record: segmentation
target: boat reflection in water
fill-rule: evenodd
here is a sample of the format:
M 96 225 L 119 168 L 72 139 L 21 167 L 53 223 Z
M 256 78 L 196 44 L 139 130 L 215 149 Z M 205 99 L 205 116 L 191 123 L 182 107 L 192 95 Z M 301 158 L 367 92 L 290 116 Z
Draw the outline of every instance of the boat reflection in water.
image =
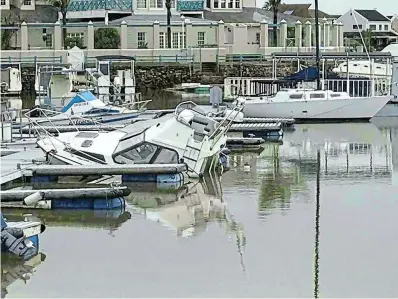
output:
M 35 209 L 31 210 L 25 209 L 21 213 L 21 209 L 7 209 L 7 219 L 18 219 L 24 213 L 31 213 L 26 217 L 30 220 L 36 220 L 38 219 L 50 227 L 73 227 L 98 228 L 108 230 L 111 235 L 124 223 L 131 218 L 131 214 L 123 208 L 124 209 L 106 210 L 45 210 Z
M 374 125 L 370 123 L 364 124 L 355 124 L 328 124 L 296 125 L 296 129 L 293 133 L 287 132 L 284 137 L 283 145 L 277 147 L 273 147 L 272 150 L 265 151 L 265 155 L 276 155 L 280 157 L 280 161 L 292 166 L 294 165 L 299 168 L 300 175 L 314 177 L 315 171 L 317 152 L 319 149 L 321 156 L 321 172 L 322 180 L 338 180 L 361 181 L 364 179 L 372 179 L 391 180 L 393 169 L 393 145 L 390 138 L 391 130 L 384 131 L 379 129 Z
M 243 226 L 235 221 L 234 217 L 228 212 L 223 196 L 219 177 L 214 174 L 209 176 L 205 176 L 201 182 L 191 183 L 186 184 L 183 188 L 175 192 L 152 194 L 141 192 L 138 193 L 134 192 L 134 199 L 133 203 L 136 207 L 136 212 L 142 214 L 148 219 L 160 223 L 175 233 L 178 237 L 187 238 L 193 237 L 207 230 L 209 223 L 216 222 L 224 229 L 230 238 L 235 238 L 239 253 L 241 266 L 243 271 L 245 270 L 243 259 L 243 252 L 246 242 Z
M 37 255 L 26 261 L 23 261 L 9 254 L 2 254 L 1 261 L 1 298 L 5 298 L 8 293 L 7 288 L 12 284 L 18 281 L 23 281 L 25 284 L 29 280 L 34 273 L 36 267 L 45 261 L 46 257 L 45 253 L 38 253 Z

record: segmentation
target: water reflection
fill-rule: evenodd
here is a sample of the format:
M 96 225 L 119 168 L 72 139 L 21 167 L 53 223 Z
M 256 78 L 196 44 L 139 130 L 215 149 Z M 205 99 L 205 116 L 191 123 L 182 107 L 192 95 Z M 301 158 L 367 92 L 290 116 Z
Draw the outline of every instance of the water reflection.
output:
M 9 221 L 15 221 L 28 213 L 31 215 L 26 217 L 33 221 L 37 220 L 41 221 L 49 227 L 65 227 L 98 228 L 108 230 L 111 235 L 122 226 L 121 225 L 131 218 L 131 214 L 123 208 L 124 209 L 104 210 L 51 210 L 29 209 L 24 209 L 22 212 L 21 209 L 8 209 L 4 212 Z
M 14 256 L 10 254 L 3 253 L 1 256 L 1 298 L 5 298 L 8 293 L 8 287 L 15 282 L 20 281 L 26 284 L 34 273 L 36 267 L 45 261 L 46 257 L 45 253 L 39 253 L 27 261 L 22 261 Z

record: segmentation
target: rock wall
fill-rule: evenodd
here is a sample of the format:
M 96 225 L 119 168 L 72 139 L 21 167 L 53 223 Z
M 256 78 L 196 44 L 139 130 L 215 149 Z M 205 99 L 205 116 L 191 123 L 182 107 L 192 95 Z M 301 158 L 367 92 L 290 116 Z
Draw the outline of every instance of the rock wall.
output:
M 172 66 L 168 65 L 156 66 L 136 66 L 136 83 L 138 91 L 145 92 L 146 89 L 159 90 L 172 87 L 177 84 L 193 82 L 205 84 L 223 84 L 224 77 L 272 77 L 272 64 L 267 64 L 253 64 L 231 65 L 221 65 L 213 71 L 206 70 L 206 72 L 195 71 L 186 66 Z M 23 68 L 22 75 L 23 91 L 30 93 L 34 91 L 35 75 L 35 68 Z M 292 67 L 280 65 L 277 69 L 277 76 L 283 76 L 292 72 Z M 113 68 L 112 73 L 115 76 L 117 68 Z

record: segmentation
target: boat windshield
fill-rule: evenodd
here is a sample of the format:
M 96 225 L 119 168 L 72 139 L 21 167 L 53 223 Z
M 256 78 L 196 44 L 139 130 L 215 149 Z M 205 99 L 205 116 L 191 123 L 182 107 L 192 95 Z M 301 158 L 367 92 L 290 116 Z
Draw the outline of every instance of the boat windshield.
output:
M 178 163 L 178 155 L 176 151 L 159 146 L 145 141 L 145 130 L 140 132 L 142 133 L 128 134 L 120 140 L 118 146 L 114 152 L 113 157 L 115 163 L 122 164 L 153 164 L 151 163 L 160 164 L 174 164 Z

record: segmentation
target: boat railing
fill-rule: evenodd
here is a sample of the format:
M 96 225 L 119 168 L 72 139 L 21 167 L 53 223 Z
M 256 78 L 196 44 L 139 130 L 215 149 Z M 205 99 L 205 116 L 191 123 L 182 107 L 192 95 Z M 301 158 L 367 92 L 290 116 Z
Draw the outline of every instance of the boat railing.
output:
M 337 79 L 321 79 L 323 89 L 328 89 L 337 92 L 346 92 L 352 96 L 361 97 L 388 95 L 390 94 L 391 84 L 391 80 L 387 78 L 361 79 L 355 78 L 341 78 Z M 254 96 L 275 94 L 279 90 L 286 84 L 290 85 L 289 80 L 284 80 L 282 79 L 277 82 L 268 78 L 244 78 L 236 77 L 236 78 L 225 80 L 224 89 L 224 97 L 228 99 L 232 99 L 238 96 Z M 310 89 L 316 89 L 316 81 L 305 81 L 303 82 L 297 82 L 298 86 Z
M 57 134 L 61 133 L 59 129 L 61 127 L 65 127 L 72 128 L 76 131 L 84 131 L 84 127 L 88 124 L 92 127 L 94 126 L 96 130 L 100 131 L 107 130 L 115 130 L 124 131 L 119 128 L 110 125 L 104 124 L 94 119 L 77 116 L 72 114 L 68 114 L 52 110 L 45 109 L 37 107 L 31 110 L 30 110 L 23 115 L 28 119 L 29 127 L 31 128 L 39 134 L 38 129 L 39 128 L 43 131 L 47 131 L 45 127 L 52 128 Z M 61 120 L 69 121 L 68 125 L 57 125 L 53 122 Z M 44 127 L 40 124 L 44 122 L 49 122 L 50 125 Z M 30 115 L 38 113 L 41 117 L 33 117 Z
M 204 116 L 206 116 L 206 114 L 205 110 L 204 110 L 195 103 L 191 101 L 184 101 L 186 102 L 182 102 L 176 106 L 175 111 L 174 113 L 177 118 L 182 110 L 188 109 L 192 110 Z

